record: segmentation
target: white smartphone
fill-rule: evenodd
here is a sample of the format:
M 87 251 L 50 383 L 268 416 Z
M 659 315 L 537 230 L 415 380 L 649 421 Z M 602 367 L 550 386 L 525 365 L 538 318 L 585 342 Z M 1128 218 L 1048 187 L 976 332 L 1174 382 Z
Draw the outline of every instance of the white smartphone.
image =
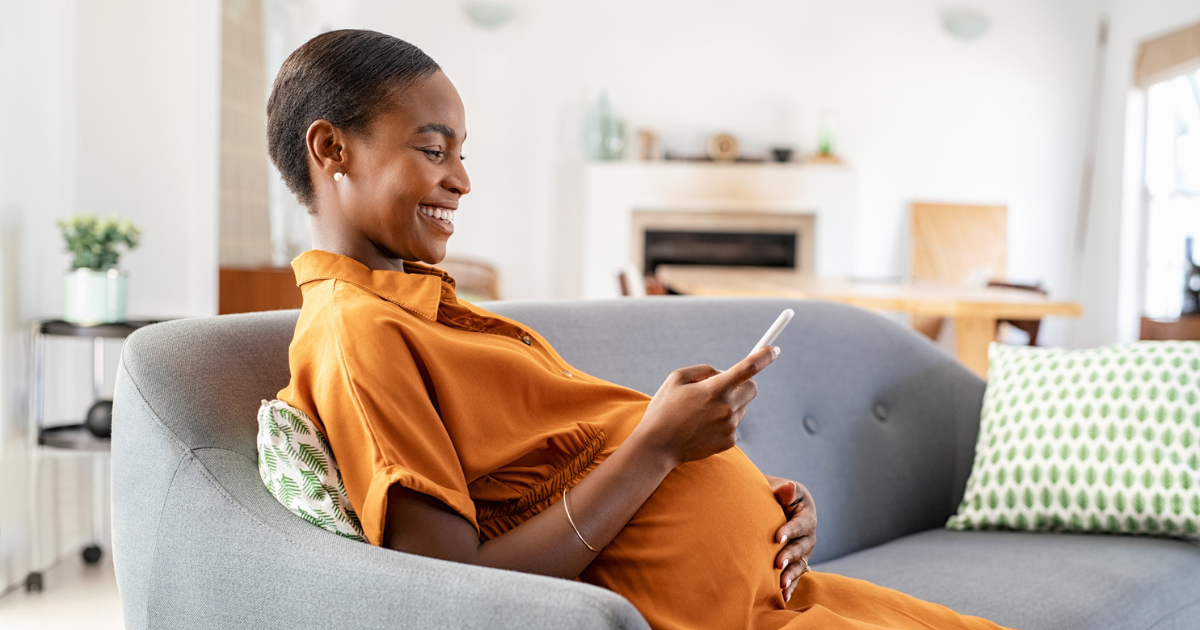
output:
M 792 319 L 795 312 L 791 309 L 785 309 L 779 316 L 754 347 L 750 353 L 753 354 L 763 348 L 772 344 Z

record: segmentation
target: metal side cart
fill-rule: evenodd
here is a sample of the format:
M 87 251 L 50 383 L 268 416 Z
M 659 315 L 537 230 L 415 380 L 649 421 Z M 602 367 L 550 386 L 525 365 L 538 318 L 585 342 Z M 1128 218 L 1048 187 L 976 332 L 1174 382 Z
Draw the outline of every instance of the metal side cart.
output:
M 40 537 L 44 531 L 39 522 L 39 495 L 40 469 L 45 449 L 54 449 L 63 452 L 74 452 L 92 459 L 93 467 L 92 512 L 93 541 L 81 551 L 84 561 L 91 565 L 100 561 L 102 554 L 100 544 L 104 536 L 106 507 L 103 502 L 108 494 L 104 481 L 109 464 L 110 438 L 98 436 L 83 422 L 45 427 L 46 337 L 52 336 L 92 341 L 92 357 L 93 405 L 87 415 L 107 413 L 111 423 L 111 402 L 104 397 L 105 370 L 104 359 L 104 344 L 106 339 L 123 339 L 136 330 L 158 321 L 135 321 L 85 326 L 58 320 L 43 320 L 33 323 L 32 330 L 31 394 L 29 408 L 30 471 L 29 508 L 30 543 L 30 571 L 25 581 L 26 591 L 41 591 L 43 587 L 43 571 L 46 567 L 40 557 Z

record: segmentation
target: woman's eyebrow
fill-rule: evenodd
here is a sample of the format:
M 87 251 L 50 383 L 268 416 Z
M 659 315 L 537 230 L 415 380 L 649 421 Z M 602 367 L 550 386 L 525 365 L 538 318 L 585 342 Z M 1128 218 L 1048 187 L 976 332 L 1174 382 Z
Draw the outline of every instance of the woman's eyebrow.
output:
M 436 123 L 432 124 L 426 124 L 416 129 L 415 133 L 418 134 L 427 133 L 431 132 L 440 134 L 451 140 L 455 139 L 457 136 L 456 132 L 450 127 L 443 124 Z

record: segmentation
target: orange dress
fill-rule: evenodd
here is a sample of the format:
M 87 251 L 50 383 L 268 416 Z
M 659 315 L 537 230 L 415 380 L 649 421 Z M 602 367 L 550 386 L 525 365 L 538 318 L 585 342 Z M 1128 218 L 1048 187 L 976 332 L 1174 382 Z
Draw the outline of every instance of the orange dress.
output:
M 647 395 L 589 376 L 566 363 L 541 336 L 520 324 L 456 300 L 453 280 L 433 267 L 406 262 L 404 272 L 371 270 L 348 257 L 312 250 L 292 262 L 305 299 L 290 350 L 291 382 L 277 397 L 308 413 L 324 430 L 341 469 L 346 490 L 371 544 L 381 545 L 389 486 L 395 483 L 437 499 L 475 526 L 482 541 L 505 533 L 560 499 L 562 490 L 577 483 L 625 440 L 645 413 Z M 781 546 L 771 538 L 786 518 L 763 474 L 737 448 L 677 467 L 581 576 L 582 580 L 611 589 L 629 599 L 655 629 L 730 629 L 997 628 L 994 624 L 858 580 L 816 572 L 804 575 L 789 604 L 783 601 L 774 559 Z

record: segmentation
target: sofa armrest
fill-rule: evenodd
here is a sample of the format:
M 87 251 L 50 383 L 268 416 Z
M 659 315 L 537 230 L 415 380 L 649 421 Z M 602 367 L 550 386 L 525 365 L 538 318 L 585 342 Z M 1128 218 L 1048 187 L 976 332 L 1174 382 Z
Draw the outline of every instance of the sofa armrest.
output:
M 429 559 L 347 540 L 314 527 L 290 514 L 256 514 L 286 510 L 244 475 L 230 477 L 247 482 L 217 486 L 214 471 L 249 466 L 242 455 L 219 449 L 202 449 L 181 461 L 173 484 L 188 491 L 171 493 L 164 508 L 164 529 L 187 534 L 159 544 L 156 590 L 150 606 L 157 609 L 154 619 L 166 627 L 182 627 L 199 619 L 213 620 L 212 627 L 250 627 L 467 628 L 512 629 L 547 628 L 622 629 L 645 628 L 645 622 L 627 601 L 608 591 L 581 583 Z M 192 525 L 201 519 L 210 525 L 201 529 Z M 246 600 L 230 608 L 229 599 Z M 220 619 L 227 610 L 232 613 L 228 619 Z
M 628 601 L 607 590 L 577 582 L 447 562 L 397 552 L 346 539 L 316 527 L 291 514 L 270 495 L 257 477 L 256 463 L 242 453 L 215 446 L 187 446 L 161 421 L 124 369 L 119 376 L 114 428 L 113 478 L 114 558 L 128 628 L 281 628 L 315 627 L 347 628 L 612 629 L 647 629 L 646 623 Z

